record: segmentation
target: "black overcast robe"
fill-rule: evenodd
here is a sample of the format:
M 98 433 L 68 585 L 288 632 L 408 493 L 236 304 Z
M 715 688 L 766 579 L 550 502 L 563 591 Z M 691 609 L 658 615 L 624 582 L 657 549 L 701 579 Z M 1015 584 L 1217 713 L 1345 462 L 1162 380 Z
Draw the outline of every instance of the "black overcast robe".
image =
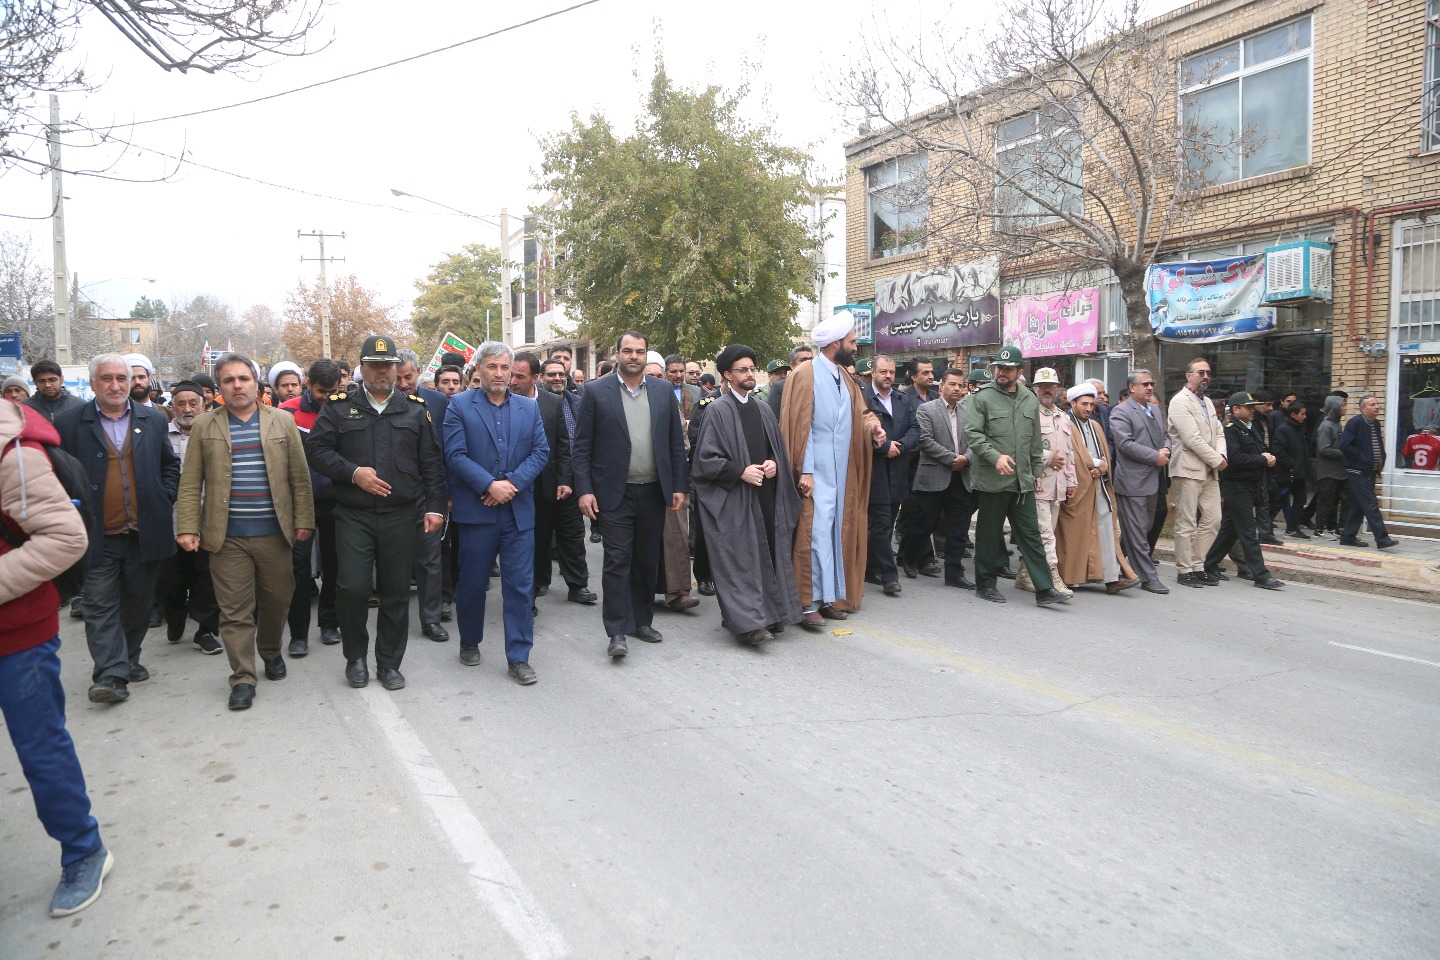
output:
M 774 495 L 773 522 L 767 527 L 762 496 L 770 491 L 740 481 L 744 469 L 765 459 L 753 460 L 741 416 L 742 404 L 729 392 L 704 405 L 704 415 L 692 456 L 691 476 L 709 555 L 711 570 L 726 627 L 740 635 L 776 624 L 795 623 L 802 618 L 791 562 L 794 536 L 800 513 L 800 499 L 793 483 L 788 457 L 775 414 L 767 404 L 752 397 L 747 405 L 759 413 L 769 457 L 777 463 L 776 478 L 767 481 Z

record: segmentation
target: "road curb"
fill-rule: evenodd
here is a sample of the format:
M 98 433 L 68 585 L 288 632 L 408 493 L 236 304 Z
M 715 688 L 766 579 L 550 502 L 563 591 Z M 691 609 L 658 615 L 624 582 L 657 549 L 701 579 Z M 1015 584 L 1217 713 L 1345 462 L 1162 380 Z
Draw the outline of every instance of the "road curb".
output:
M 1272 573 L 1282 581 L 1361 591 L 1366 593 L 1440 604 L 1440 588 L 1410 583 L 1392 578 L 1369 576 L 1363 573 L 1346 571 L 1339 565 L 1353 565 L 1378 571 L 1385 569 L 1382 557 L 1357 557 L 1318 553 L 1299 548 L 1273 548 L 1266 546 L 1264 550 L 1267 564 Z M 1155 557 L 1173 562 L 1173 548 L 1162 542 L 1157 544 Z M 1288 556 L 1307 561 L 1337 565 L 1337 570 L 1285 562 Z

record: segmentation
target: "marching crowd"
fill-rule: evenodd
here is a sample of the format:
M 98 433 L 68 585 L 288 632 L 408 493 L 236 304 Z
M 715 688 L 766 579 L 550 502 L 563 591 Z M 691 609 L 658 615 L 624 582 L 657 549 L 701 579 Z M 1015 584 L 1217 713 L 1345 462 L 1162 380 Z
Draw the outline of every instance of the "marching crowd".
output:
M 250 708 L 260 681 L 286 678 L 286 659 L 308 656 L 313 611 L 322 645 L 340 645 L 349 686 L 367 686 L 372 662 L 369 610 L 377 607 L 373 656 L 376 678 L 389 691 L 402 688 L 413 584 L 422 636 L 443 643 L 456 620 L 461 665 L 479 665 L 490 580 L 499 574 L 506 670 L 521 685 L 533 685 L 534 626 L 558 565 L 567 602 L 599 606 L 606 654 L 618 661 L 632 640 L 662 642 L 654 611 L 686 612 L 715 596 L 723 626 L 747 644 L 762 644 L 791 624 L 818 631 L 860 609 L 866 581 L 891 598 L 921 575 L 1004 604 L 999 579 L 1012 579 L 1042 607 L 1072 600 L 1077 587 L 1167 594 L 1152 553 L 1173 498 L 1177 583 L 1194 588 L 1220 585 L 1227 555 L 1257 588 L 1279 589 L 1260 552 L 1282 510 L 1290 535 L 1335 531 L 1352 545 L 1364 519 L 1382 547 L 1392 545 L 1375 505 L 1374 477 L 1384 465 L 1376 398 L 1367 397 L 1342 432 L 1343 393 L 1326 397 L 1313 468 L 1303 430 L 1307 407 L 1294 401 L 1258 417 L 1259 401 L 1242 391 L 1215 405 L 1204 358 L 1186 366 L 1186 385 L 1162 406 L 1149 370 L 1135 370 L 1114 407 L 1099 380 L 1064 387 L 1048 367 L 1023 383 L 1021 350 L 1004 346 L 987 374 L 912 361 L 908 386 L 898 386 L 892 357 L 856 358 L 854 317 L 841 311 L 815 327 L 810 346 L 764 365 L 748 345 L 730 345 L 713 360 L 718 380 L 693 360 L 651 352 L 646 336 L 627 332 L 589 384 L 563 345 L 540 357 L 486 341 L 471 359 L 448 353 L 426 387 L 417 356 L 383 335 L 366 338 L 356 368 L 330 358 L 262 370 L 244 355 L 222 354 L 213 371 L 168 385 L 168 406 L 145 356 L 104 354 L 90 361 L 91 403 L 66 393 L 59 365 L 42 360 L 0 407 L 0 604 L 0 703 L 44 826 L 62 846 L 62 877 L 50 913 L 63 917 L 92 903 L 113 860 L 101 841 L 65 722 L 57 621 L 70 576 L 84 569 L 70 615 L 83 619 L 92 665 L 91 702 L 122 703 L 150 675 L 140 658 L 148 629 L 162 625 L 176 644 L 194 621 L 193 647 L 229 659 L 229 709 Z M 585 522 L 603 549 L 600 595 L 590 590 Z

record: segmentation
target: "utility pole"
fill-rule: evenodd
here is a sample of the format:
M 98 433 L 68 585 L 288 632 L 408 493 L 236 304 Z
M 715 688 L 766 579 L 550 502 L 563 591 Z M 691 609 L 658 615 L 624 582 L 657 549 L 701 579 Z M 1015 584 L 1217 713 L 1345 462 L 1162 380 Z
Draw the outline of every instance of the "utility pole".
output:
M 47 128 L 52 192 L 53 263 L 56 359 L 62 365 L 72 363 L 70 311 L 64 223 L 58 95 L 49 94 L 50 122 Z
M 512 298 L 509 249 L 510 233 L 508 208 L 502 207 L 500 214 L 501 294 L 500 298 L 502 331 L 502 341 L 508 344 L 513 344 L 512 335 Z
M 326 274 L 326 262 L 345 262 L 345 258 L 325 257 L 325 238 L 330 237 L 346 238 L 346 234 L 342 232 L 338 234 L 327 234 L 322 229 L 307 233 L 297 230 L 297 238 L 312 237 L 319 239 L 319 258 L 300 257 L 301 262 L 319 260 L 319 273 L 321 320 L 321 352 L 323 357 L 331 359 L 331 332 L 330 328 L 331 318 L 328 285 Z

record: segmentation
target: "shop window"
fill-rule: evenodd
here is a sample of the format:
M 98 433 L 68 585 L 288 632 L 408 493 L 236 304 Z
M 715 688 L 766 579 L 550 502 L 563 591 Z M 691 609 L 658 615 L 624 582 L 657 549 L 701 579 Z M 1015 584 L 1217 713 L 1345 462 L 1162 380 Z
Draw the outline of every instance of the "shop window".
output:
M 1419 223 L 1398 228 L 1396 232 L 1398 283 L 1396 294 L 1397 337 L 1399 342 L 1427 342 L 1440 341 L 1440 225 Z
M 1004 227 L 1021 228 L 1060 220 L 1061 214 L 1078 214 L 1083 211 L 1082 184 L 1083 167 L 1080 137 L 1068 118 L 1069 111 L 1053 109 L 1033 112 L 996 124 L 996 212 Z
M 875 260 L 925 250 L 927 243 L 929 197 L 927 180 L 928 158 L 924 153 L 886 160 L 865 168 L 869 258 Z
M 1311 21 L 1308 16 L 1190 58 L 1181 64 L 1182 135 L 1185 145 L 1187 169 L 1199 182 L 1208 185 L 1228 183 L 1302 166 L 1309 162 L 1312 94 L 1312 50 Z
M 1418 470 L 1435 471 L 1440 470 L 1440 413 L 1440 354 L 1403 356 L 1399 358 L 1397 429 L 1397 466 Z

